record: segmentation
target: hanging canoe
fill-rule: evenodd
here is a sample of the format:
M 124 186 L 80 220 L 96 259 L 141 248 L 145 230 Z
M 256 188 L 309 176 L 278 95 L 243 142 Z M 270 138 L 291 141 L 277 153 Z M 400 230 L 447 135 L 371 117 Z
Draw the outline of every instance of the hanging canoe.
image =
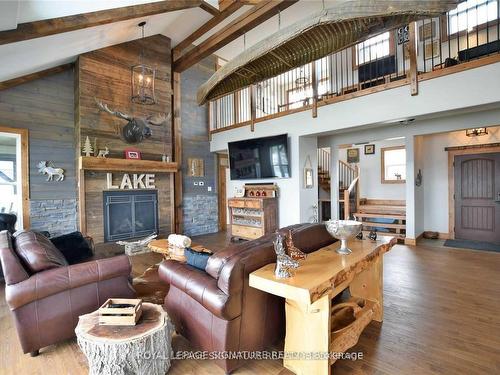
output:
M 200 86 L 197 95 L 197 100 L 200 105 L 250 85 L 278 75 L 329 55 L 367 39 L 384 31 L 396 28 L 418 20 L 438 16 L 456 7 L 461 0 L 446 0 L 442 1 L 420 0 L 339 0 L 333 8 L 326 9 L 275 33 L 254 45 L 227 63 L 214 74 L 207 82 Z

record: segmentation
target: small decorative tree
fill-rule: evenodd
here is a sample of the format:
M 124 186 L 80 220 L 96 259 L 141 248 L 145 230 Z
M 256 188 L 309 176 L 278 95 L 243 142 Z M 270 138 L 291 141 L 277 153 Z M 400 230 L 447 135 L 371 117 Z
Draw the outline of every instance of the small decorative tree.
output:
M 90 157 L 94 152 L 94 151 L 91 144 L 88 136 L 87 136 L 85 141 L 83 149 L 83 154 L 84 152 L 85 156 Z

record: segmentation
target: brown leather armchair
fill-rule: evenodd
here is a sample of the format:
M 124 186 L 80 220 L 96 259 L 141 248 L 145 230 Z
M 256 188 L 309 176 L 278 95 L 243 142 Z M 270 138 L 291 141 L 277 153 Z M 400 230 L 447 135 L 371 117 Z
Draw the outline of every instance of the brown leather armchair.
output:
M 39 349 L 72 337 L 80 315 L 95 311 L 107 298 L 114 297 L 130 298 L 136 296 L 130 282 L 131 263 L 126 255 L 71 265 L 64 264 L 64 259 L 57 260 L 62 264 L 35 273 L 22 258 L 29 252 L 32 260 L 41 255 L 33 253 L 39 250 L 38 245 L 43 241 L 39 237 L 26 235 L 22 240 L 13 237 L 6 231 L 1 231 L 0 236 L 0 258 L 4 272 L 6 301 L 13 315 L 19 339 L 24 353 L 38 354 Z
M 272 242 L 276 235 L 268 235 L 252 241 L 229 246 L 210 257 L 205 271 L 171 260 L 163 261 L 159 269 L 160 278 L 169 284 L 169 291 L 165 298 L 164 307 L 175 324 L 176 331 L 186 337 L 196 349 L 207 351 L 220 351 L 231 352 L 263 350 L 271 344 L 284 336 L 284 299 L 263 292 L 249 286 L 249 274 L 265 265 L 277 261 Z M 301 224 L 279 230 L 284 234 L 290 229 L 296 246 L 305 252 L 309 253 L 335 242 L 322 224 Z M 229 374 L 243 363 L 240 359 L 218 359 L 217 364 Z

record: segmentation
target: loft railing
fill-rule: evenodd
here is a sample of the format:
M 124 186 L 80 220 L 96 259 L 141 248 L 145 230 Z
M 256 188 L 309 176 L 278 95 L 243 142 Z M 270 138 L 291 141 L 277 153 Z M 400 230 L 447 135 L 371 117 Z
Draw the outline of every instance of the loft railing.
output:
M 412 94 L 418 93 L 418 81 L 458 71 L 457 66 L 464 69 L 492 62 L 500 61 L 500 13 L 499 0 L 469 0 L 459 4 L 457 8 L 443 16 L 416 22 L 404 27 L 386 32 L 368 40 L 272 78 L 260 82 L 220 98 L 209 103 L 210 119 L 210 128 L 212 133 L 248 125 L 252 128 L 256 122 L 308 109 L 312 110 L 313 118 L 317 113 L 317 107 L 354 97 L 405 85 L 410 85 Z M 469 63 L 475 59 L 478 63 Z

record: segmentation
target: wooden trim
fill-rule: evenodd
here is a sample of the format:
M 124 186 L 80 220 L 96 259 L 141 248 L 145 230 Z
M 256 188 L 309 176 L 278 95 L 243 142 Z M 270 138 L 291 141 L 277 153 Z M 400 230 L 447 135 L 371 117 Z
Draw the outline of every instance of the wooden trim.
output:
M 185 9 L 198 7 L 202 4 L 201 0 L 166 0 L 156 2 L 91 12 L 68 16 L 49 19 L 19 24 L 17 29 L 2 31 L 0 33 L 0 45 L 33 39 L 51 35 L 73 31 L 121 21 L 139 18 Z
M 86 208 L 85 185 L 85 170 L 81 169 L 78 172 L 78 176 L 79 176 L 77 184 L 78 184 L 78 190 L 79 202 L 78 206 L 79 216 L 79 229 L 82 234 L 87 235 L 86 212 Z
M 500 145 L 497 143 L 495 143 L 490 145 L 486 144 L 482 145 L 477 145 L 473 147 L 447 148 L 448 154 L 448 192 L 449 214 L 449 238 L 454 240 L 455 236 L 455 201 L 454 197 L 455 193 L 454 165 L 455 157 L 461 155 L 477 154 L 486 153 L 493 153 L 500 152 Z
M 12 79 L 0 82 L 0 91 L 14 87 L 34 80 L 42 78 L 59 73 L 65 71 L 74 67 L 74 63 L 68 63 L 44 70 L 38 72 L 32 73 Z
M 219 230 L 222 231 L 227 229 L 227 198 L 226 173 L 228 173 L 229 159 L 227 154 L 217 154 L 217 159 L 218 179 L 217 183 L 218 185 L 218 207 L 219 213 L 218 218 L 219 226 Z
M 312 118 L 316 118 L 318 114 L 318 85 L 317 80 L 316 63 L 312 62 L 311 66 L 312 84 L 312 93 L 313 97 L 312 112 Z
M 381 183 L 384 184 L 402 184 L 406 183 L 406 180 L 387 180 L 385 174 L 385 152 L 388 151 L 401 149 L 405 149 L 405 146 L 394 146 L 390 147 L 385 147 L 380 149 L 381 157 Z
M 222 22 L 239 9 L 245 4 L 239 2 L 235 2 L 220 12 L 215 16 L 183 40 L 175 47 L 173 48 L 173 52 L 174 62 L 181 56 L 183 51 L 188 47 L 192 45 L 192 43 L 198 39 L 206 33 Z
M 447 147 L 446 146 L 445 151 L 449 151 L 468 150 L 475 150 L 487 148 L 488 149 L 499 147 L 500 147 L 500 143 L 491 143 L 489 144 L 479 144 L 471 145 L 459 146 Z M 489 126 L 491 127 L 495 127 L 499 125 L 493 125 L 495 126 Z
M 275 15 L 281 10 L 283 10 L 296 3 L 298 0 L 267 0 L 259 3 L 208 38 L 200 44 L 184 54 L 174 62 L 173 69 L 176 72 L 182 72 L 213 53 L 255 27 L 259 25 Z
M 28 229 L 30 226 L 30 194 L 29 171 L 29 132 L 27 129 L 23 129 L 0 126 L 0 132 L 20 135 L 21 151 L 21 173 L 22 207 L 22 213 L 23 229 Z
M 219 15 L 220 13 L 219 9 L 218 9 L 207 2 L 208 1 L 202 0 L 200 6 L 199 6 L 200 8 L 214 16 L 214 17 Z
M 410 91 L 412 96 L 418 95 L 418 65 L 417 60 L 416 39 L 417 41 L 416 34 L 416 22 L 411 22 L 409 26 L 409 65 L 410 63 L 409 71 Z
M 174 175 L 175 183 L 174 195 L 175 217 L 175 233 L 182 233 L 183 227 L 183 217 L 182 196 L 183 192 L 182 179 L 182 135 L 181 112 L 181 77 L 180 73 L 174 72 L 172 74 L 172 86 L 173 98 L 172 102 L 173 124 L 172 130 L 174 150 L 173 151 L 173 160 L 179 164 L 180 170 Z
M 82 170 L 105 171 L 120 171 L 143 172 L 172 173 L 177 172 L 179 168 L 178 163 L 172 162 L 167 163 L 162 161 L 140 160 L 123 159 L 113 158 L 102 158 L 79 156 L 79 169 Z
M 458 65 L 453 66 L 442 69 L 435 70 L 431 72 L 423 73 L 418 75 L 418 80 L 423 81 L 461 72 L 468 70 L 500 62 L 500 54 L 498 53 L 493 55 L 492 55 L 475 60 L 458 64 Z

